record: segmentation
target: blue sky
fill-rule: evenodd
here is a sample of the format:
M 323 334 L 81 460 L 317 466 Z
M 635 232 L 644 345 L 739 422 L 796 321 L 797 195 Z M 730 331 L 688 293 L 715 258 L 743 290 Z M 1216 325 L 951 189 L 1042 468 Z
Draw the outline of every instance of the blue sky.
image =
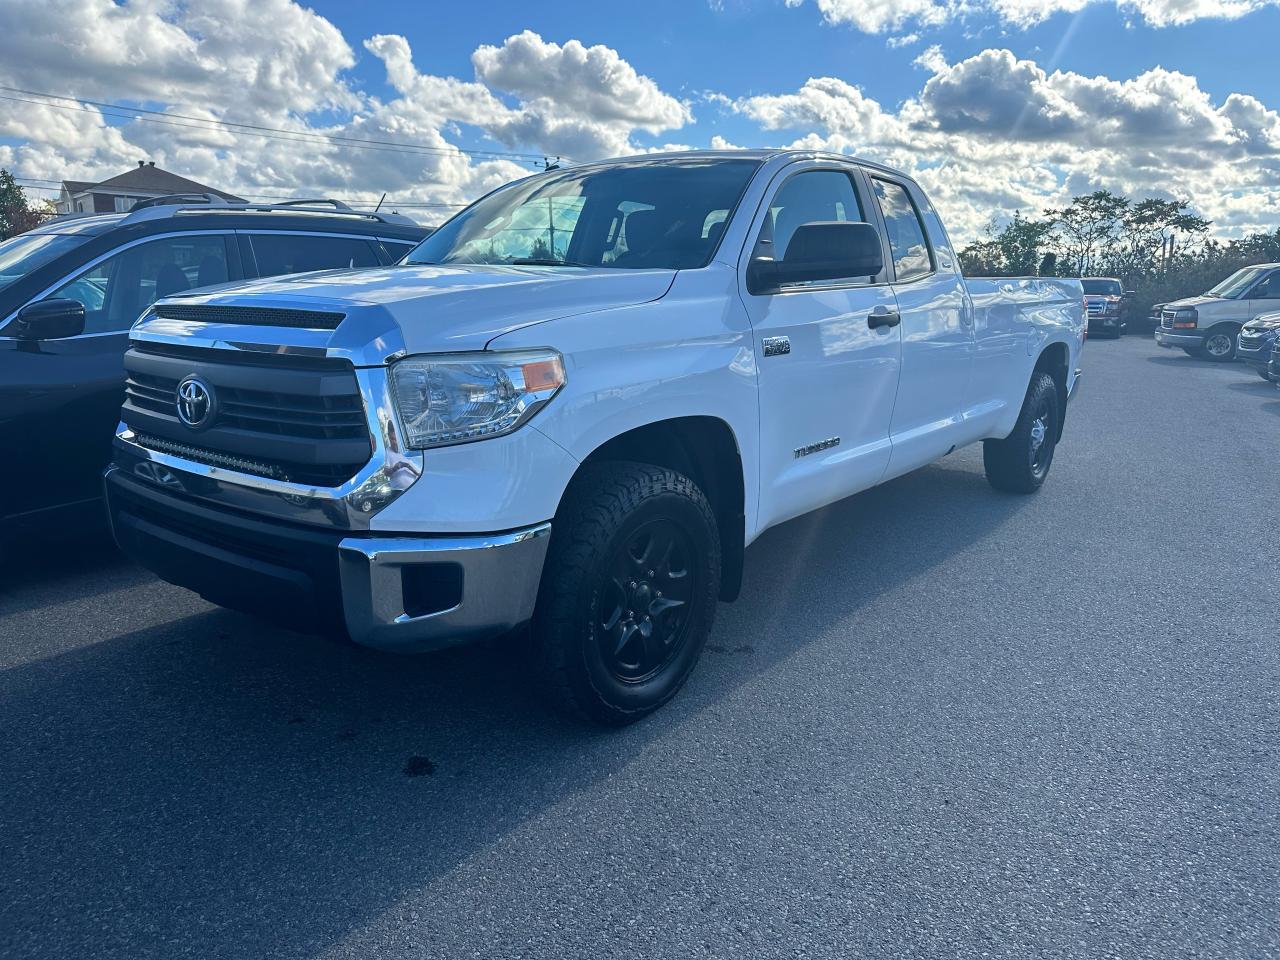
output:
M 305 5 L 286 0 L 0 0 L 0 85 L 36 93 L 0 92 L 0 160 L 37 196 L 52 196 L 61 180 L 109 177 L 143 158 L 202 182 L 253 198 L 322 193 L 361 204 L 388 195 L 429 222 L 533 166 L 527 157 L 474 154 L 475 149 L 579 159 L 672 147 L 785 145 L 857 153 L 904 169 L 919 177 L 962 239 L 973 238 L 990 221 L 1063 203 L 1073 194 L 1099 189 L 1190 200 L 1223 237 L 1280 226 L 1280 90 L 1272 66 L 1280 25 L 1280 0 L 651 0 L 646 3 L 406 3 L 383 0 Z M 255 134 L 228 124 L 252 124 L 290 134 Z M 176 114 L 167 121 L 136 109 Z
M 1280 108 L 1280 82 L 1274 69 L 1280 41 L 1280 7 L 1264 8 L 1240 20 L 1201 19 L 1185 25 L 1156 28 L 1112 4 L 1099 4 L 1075 13 L 1057 13 L 1040 25 L 1022 29 L 1002 24 L 999 17 L 981 12 L 933 29 L 902 29 L 897 35 L 919 32 L 922 41 L 895 50 L 886 44 L 887 35 L 865 34 L 851 26 L 827 24 L 812 4 L 788 7 L 778 0 L 726 0 L 718 7 L 703 0 L 649 0 L 643 3 L 524 3 L 501 0 L 483 3 L 484 16 L 476 17 L 474 5 L 462 3 L 419 4 L 417 10 L 398 0 L 370 0 L 356 4 L 318 1 L 313 7 L 353 38 L 394 31 L 408 38 L 423 69 L 469 77 L 471 52 L 480 44 L 498 44 L 508 35 L 530 28 L 549 40 L 580 39 L 585 45 L 604 44 L 614 48 L 638 70 L 656 80 L 663 89 L 688 98 L 708 89 L 739 97 L 798 87 L 810 76 L 831 75 L 857 83 L 882 102 L 895 103 L 917 92 L 923 78 L 911 62 L 925 46 L 938 43 L 949 60 L 963 59 L 990 47 L 1004 47 L 1049 67 L 1125 80 L 1159 65 L 1191 74 L 1218 100 L 1233 92 L 1249 93 Z M 707 115 L 707 128 L 747 141 L 753 126 Z M 374 91 L 384 83 L 380 63 L 366 55 L 354 73 Z

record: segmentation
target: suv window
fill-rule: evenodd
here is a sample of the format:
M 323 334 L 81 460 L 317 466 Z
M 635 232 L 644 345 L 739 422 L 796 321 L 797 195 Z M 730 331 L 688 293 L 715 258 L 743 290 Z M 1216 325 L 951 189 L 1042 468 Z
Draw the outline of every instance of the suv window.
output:
M 779 188 L 771 202 L 757 242 L 756 255 L 782 259 L 797 228 L 804 224 L 817 221 L 862 222 L 865 218 L 851 176 L 845 172 L 833 170 L 813 170 L 794 175 Z
M 265 277 L 327 269 L 371 267 L 380 265 L 371 242 L 359 237 L 290 234 L 248 234 L 260 277 Z
M 48 297 L 79 300 L 86 308 L 85 334 L 127 330 L 143 311 L 159 298 L 191 289 L 226 282 L 229 278 L 227 263 L 226 235 L 196 235 L 192 234 L 161 238 L 135 245 L 103 260 L 73 278 Z
M 931 273 L 934 269 L 932 254 L 927 241 L 924 226 L 917 209 L 905 187 L 901 184 L 872 177 L 871 182 L 884 218 L 898 281 L 913 279 Z

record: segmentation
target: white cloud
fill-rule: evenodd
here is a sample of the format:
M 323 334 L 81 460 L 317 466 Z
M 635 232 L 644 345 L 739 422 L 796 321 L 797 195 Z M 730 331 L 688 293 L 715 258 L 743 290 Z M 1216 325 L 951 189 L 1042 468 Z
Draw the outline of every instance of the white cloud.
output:
M 1125 82 L 1061 71 L 1051 72 L 1006 50 L 989 50 L 952 65 L 937 50 L 929 49 L 917 60 L 932 73 L 918 94 L 891 112 L 857 87 L 835 78 L 811 78 L 794 93 L 757 96 L 738 101 L 735 108 L 767 130 L 794 133 L 793 147 L 850 152 L 914 172 L 963 236 L 973 236 L 991 216 L 1063 203 L 1072 194 L 1105 187 L 1129 194 L 1192 197 L 1205 215 L 1232 229 L 1275 229 L 1275 186 L 1280 177 L 1280 115 L 1249 95 L 1233 94 L 1217 104 L 1189 75 L 1157 68 Z
M 180 116 L 260 125 L 297 132 L 294 140 L 174 118 L 165 126 L 159 117 L 121 121 L 96 108 L 55 101 L 39 105 L 0 100 L 0 135 L 21 141 L 5 150 L 5 163 L 22 177 L 89 179 L 117 174 L 141 157 L 212 186 L 249 196 L 319 193 L 375 201 L 384 189 L 403 202 L 460 203 L 530 170 L 530 164 L 458 153 L 454 143 L 496 142 L 519 152 L 587 158 L 638 150 L 632 135 L 678 129 L 693 119 L 688 106 L 665 92 L 609 47 L 551 43 L 529 30 L 475 51 L 473 79 L 419 72 L 407 40 L 394 34 L 365 39 L 362 49 L 382 63 L 394 97 L 385 101 L 360 91 L 349 78 L 357 53 L 332 23 L 293 0 L 126 0 L 0 0 L 0 82 L 13 87 L 155 107 Z M 412 145 L 357 147 L 316 138 L 316 134 Z
M 1203 19 L 1236 19 L 1267 6 L 1276 5 L 1280 0 L 814 0 L 824 19 L 833 24 L 848 24 L 865 33 L 881 33 L 898 30 L 907 25 L 922 27 L 934 26 L 956 18 L 992 15 L 1011 25 L 1024 28 L 1042 22 L 1057 13 L 1074 13 L 1092 4 L 1108 3 L 1127 13 L 1134 14 L 1153 26 L 1161 27 L 1184 24 Z M 788 7 L 801 6 L 806 0 L 786 0 Z

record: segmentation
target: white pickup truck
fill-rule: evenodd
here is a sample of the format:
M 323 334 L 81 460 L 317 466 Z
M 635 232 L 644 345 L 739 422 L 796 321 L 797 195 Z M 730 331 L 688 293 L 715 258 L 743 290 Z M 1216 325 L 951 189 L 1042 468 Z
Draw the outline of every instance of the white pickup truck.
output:
M 551 692 L 601 723 L 629 723 L 674 696 L 699 659 L 718 603 L 738 595 L 745 548 L 767 528 L 930 463 L 961 446 L 983 440 L 987 476 L 998 490 L 1030 494 L 1046 479 L 1075 385 L 1085 325 L 1081 283 L 1054 279 L 964 280 L 942 222 L 917 184 L 893 170 L 847 157 L 784 150 L 672 154 L 595 163 L 540 174 L 498 189 L 455 216 L 393 268 L 314 273 L 214 289 L 158 301 L 132 330 L 126 399 L 106 483 L 113 529 L 121 548 L 160 575 L 224 605 L 265 614 L 297 629 L 340 630 L 359 643 L 391 651 L 423 651 L 507 631 L 529 620 Z

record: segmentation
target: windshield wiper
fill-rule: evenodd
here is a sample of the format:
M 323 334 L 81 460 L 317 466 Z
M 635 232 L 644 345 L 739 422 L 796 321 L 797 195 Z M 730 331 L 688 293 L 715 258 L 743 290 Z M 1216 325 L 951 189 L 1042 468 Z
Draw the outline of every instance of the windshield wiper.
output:
M 574 261 L 550 258 L 546 258 L 526 257 L 527 258 L 515 258 L 505 262 L 509 265 L 563 266 L 588 267 L 592 265 Z

